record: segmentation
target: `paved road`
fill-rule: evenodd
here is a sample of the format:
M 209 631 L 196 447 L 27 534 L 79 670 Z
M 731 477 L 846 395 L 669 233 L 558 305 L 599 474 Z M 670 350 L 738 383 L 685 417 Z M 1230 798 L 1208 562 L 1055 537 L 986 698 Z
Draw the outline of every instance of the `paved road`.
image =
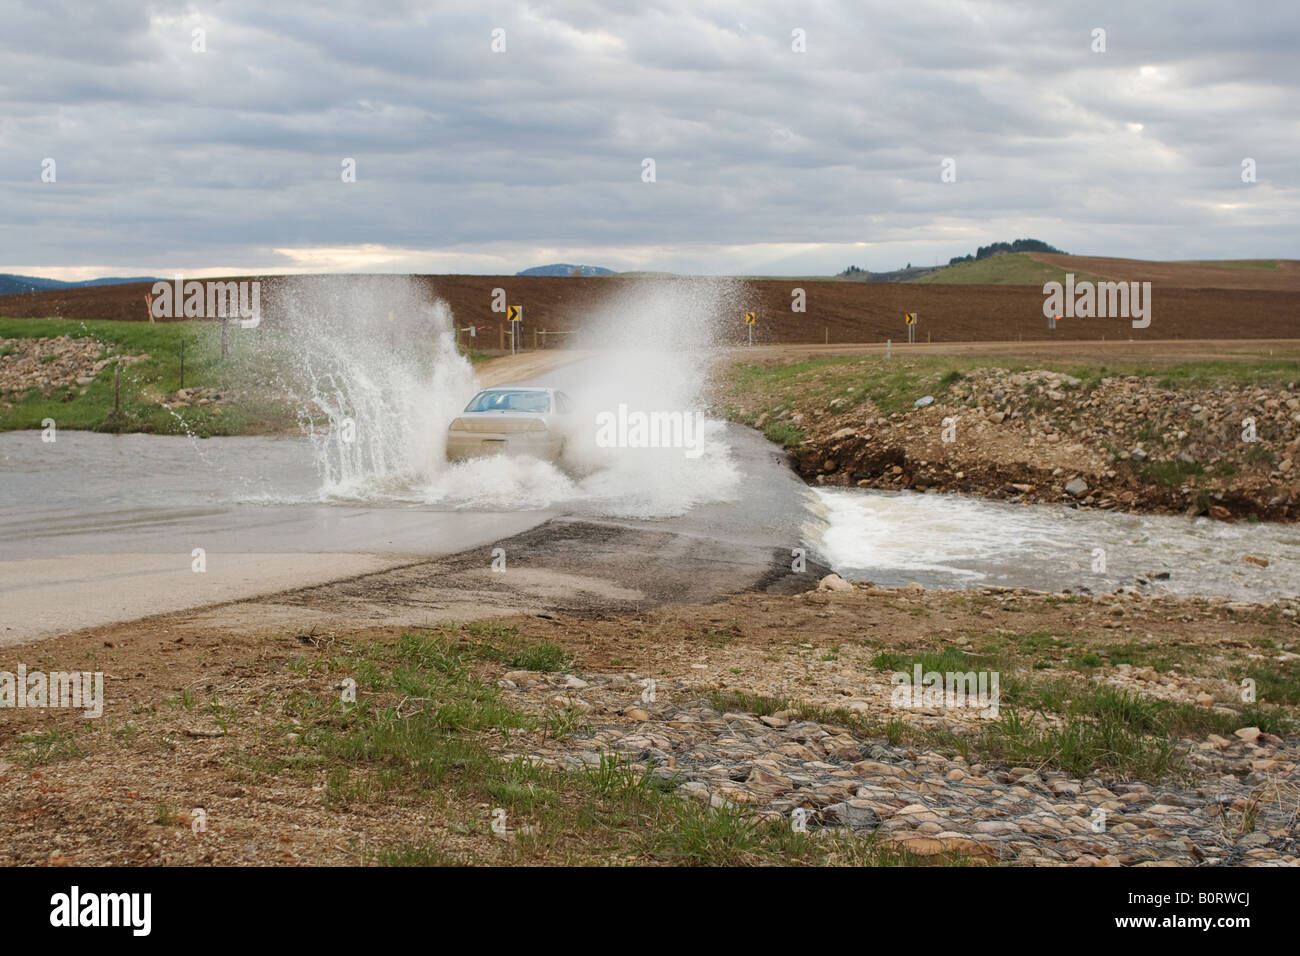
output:
M 702 504 L 681 517 L 654 520 L 611 518 L 584 501 L 524 510 L 483 508 L 393 500 L 375 504 L 311 501 L 317 480 L 306 441 L 292 439 L 234 438 L 199 441 L 175 437 L 61 432 L 56 443 L 42 444 L 39 431 L 0 434 L 0 467 L 7 493 L 0 505 L 0 647 L 94 626 L 261 596 L 419 565 L 451 555 L 472 551 L 474 566 L 485 565 L 491 547 L 509 541 L 513 568 L 532 560 L 537 588 L 581 587 L 638 602 L 711 597 L 781 577 L 800 538 L 809 492 L 783 463 L 783 456 L 753 431 L 728 425 L 726 442 L 745 485 L 731 500 Z M 580 385 L 589 354 L 559 351 L 524 355 L 488 364 L 478 375 L 484 385 L 543 378 L 564 388 Z M 402 586 L 385 586 L 387 598 L 400 603 Z M 195 573 L 195 549 L 202 549 L 203 573 Z

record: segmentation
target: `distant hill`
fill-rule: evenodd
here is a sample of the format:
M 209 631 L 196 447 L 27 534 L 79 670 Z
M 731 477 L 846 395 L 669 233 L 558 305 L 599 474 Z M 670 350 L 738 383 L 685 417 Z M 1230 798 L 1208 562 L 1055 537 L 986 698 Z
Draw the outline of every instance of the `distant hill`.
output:
M 0 274 L 0 295 L 52 291 L 64 289 L 82 288 L 158 281 L 150 277 L 112 277 L 72 282 L 36 277 L 8 274 Z
M 904 268 L 886 272 L 870 272 L 852 265 L 834 278 L 852 282 L 901 282 L 912 281 L 936 271 L 943 267 L 913 267 L 910 263 Z
M 1063 280 L 1066 270 L 1035 259 L 1026 253 L 1014 253 L 997 255 L 982 259 L 957 263 L 911 280 L 916 283 L 987 285 L 1041 285 L 1047 282 Z M 1076 279 L 1098 280 L 1097 274 L 1080 270 L 1076 275 Z
M 590 276 L 611 275 L 615 274 L 614 270 L 594 266 L 582 265 L 576 265 L 560 263 L 531 268 L 517 273 L 518 276 L 539 276 L 543 277 L 562 276 Z
M 903 268 L 885 272 L 871 272 L 852 265 L 840 273 L 835 278 L 859 282 L 923 282 L 1001 284 L 1027 284 L 1032 280 L 1022 275 L 1023 270 L 1020 266 L 1026 258 L 1019 253 L 1043 253 L 1067 255 L 1060 250 L 1040 240 L 1022 237 L 1011 242 L 996 242 L 978 248 L 975 254 L 951 258 L 947 266 L 913 266 L 910 262 Z M 982 262 L 1005 256 L 1014 258 L 1016 265 L 988 270 L 979 269 L 950 272 L 950 267 Z M 1015 273 L 1013 278 L 1004 277 L 1004 272 Z M 994 278 L 984 278 L 990 274 Z
M 1022 238 L 1010 242 L 997 242 L 978 248 L 976 254 L 950 258 L 949 266 L 981 260 L 1004 254 L 1025 253 L 1045 253 L 1067 255 L 1064 251 L 1056 248 L 1040 240 L 1029 238 Z
M 1078 256 L 1039 252 L 994 255 L 973 261 L 964 261 L 912 279 L 914 284 L 1041 286 L 1050 281 L 1064 281 L 1066 273 L 1073 273 L 1076 281 L 1149 281 L 1164 288 L 1205 289 L 1231 289 L 1265 291 L 1293 291 L 1300 286 L 1300 263 L 1295 260 L 1232 260 L 1173 262 Z

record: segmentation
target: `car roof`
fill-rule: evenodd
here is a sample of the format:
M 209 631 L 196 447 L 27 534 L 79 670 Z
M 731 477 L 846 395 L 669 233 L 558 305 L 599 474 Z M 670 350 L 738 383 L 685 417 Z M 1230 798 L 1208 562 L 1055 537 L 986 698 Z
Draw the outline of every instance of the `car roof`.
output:
M 555 391 L 551 387 L 518 385 L 499 385 L 489 387 L 481 390 L 479 394 L 486 392 L 511 390 L 512 391 L 527 391 L 548 392 Z

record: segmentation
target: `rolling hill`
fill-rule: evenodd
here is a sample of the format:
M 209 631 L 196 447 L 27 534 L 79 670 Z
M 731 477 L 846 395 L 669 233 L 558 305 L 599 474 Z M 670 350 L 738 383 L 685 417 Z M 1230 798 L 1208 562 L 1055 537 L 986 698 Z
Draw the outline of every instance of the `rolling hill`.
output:
M 0 295 L 50 291 L 64 289 L 84 288 L 145 282 L 152 283 L 158 280 L 148 277 L 120 278 L 116 277 L 70 282 L 39 277 L 9 274 L 0 274 Z
M 949 266 L 909 281 L 916 284 L 1041 286 L 1049 281 L 1063 281 L 1066 272 L 1072 272 L 1077 280 L 1102 281 L 1150 281 L 1155 286 L 1188 289 L 1226 289 L 1300 292 L 1300 260 L 1215 260 L 1188 262 L 1170 262 L 1029 252 L 1007 254 Z

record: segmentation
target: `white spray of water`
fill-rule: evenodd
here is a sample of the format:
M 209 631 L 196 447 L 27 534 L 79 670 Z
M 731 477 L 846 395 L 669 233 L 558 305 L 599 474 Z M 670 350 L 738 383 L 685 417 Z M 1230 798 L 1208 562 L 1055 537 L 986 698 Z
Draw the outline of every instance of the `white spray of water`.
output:
M 574 431 L 559 465 L 522 456 L 491 457 L 453 464 L 445 462 L 445 429 L 479 388 L 470 364 L 455 350 L 453 317 L 444 302 L 428 302 L 428 289 L 412 279 L 354 277 L 291 283 L 276 296 L 284 311 L 306 431 L 312 439 L 324 497 L 371 501 L 394 499 L 473 509 L 536 509 L 562 505 L 568 510 L 632 517 L 679 515 L 699 503 L 734 499 L 740 478 L 726 446 L 724 423 L 704 419 L 701 449 L 598 447 L 596 416 L 624 405 L 633 411 L 674 413 L 704 418 L 708 376 L 723 322 L 738 321 L 741 284 L 730 279 L 651 280 L 611 285 L 611 298 L 581 319 L 584 330 L 574 348 L 596 351 L 595 357 L 561 368 L 538 383 L 558 386 L 575 400 Z
M 609 297 L 579 320 L 583 329 L 572 346 L 594 356 L 560 368 L 540 382 L 560 388 L 575 401 L 574 427 L 560 467 L 525 458 L 495 457 L 464 462 L 436 475 L 422 491 L 426 499 L 479 508 L 545 507 L 560 504 L 573 511 L 626 517 L 649 518 L 684 514 L 697 504 L 735 499 L 741 479 L 727 447 L 725 423 L 707 418 L 707 385 L 724 322 L 739 322 L 742 284 L 730 279 L 682 279 L 611 283 Z M 597 415 L 616 415 L 621 404 L 630 412 L 665 413 L 701 422 L 700 447 L 600 447 Z
M 290 351 L 304 430 L 312 441 L 324 497 L 359 498 L 402 497 L 405 490 L 425 479 L 444 457 L 446 426 L 478 387 L 469 362 L 457 351 L 450 309 L 441 300 L 429 301 L 427 290 L 413 280 L 378 277 L 317 278 L 287 283 L 276 291 L 287 321 L 281 344 Z

